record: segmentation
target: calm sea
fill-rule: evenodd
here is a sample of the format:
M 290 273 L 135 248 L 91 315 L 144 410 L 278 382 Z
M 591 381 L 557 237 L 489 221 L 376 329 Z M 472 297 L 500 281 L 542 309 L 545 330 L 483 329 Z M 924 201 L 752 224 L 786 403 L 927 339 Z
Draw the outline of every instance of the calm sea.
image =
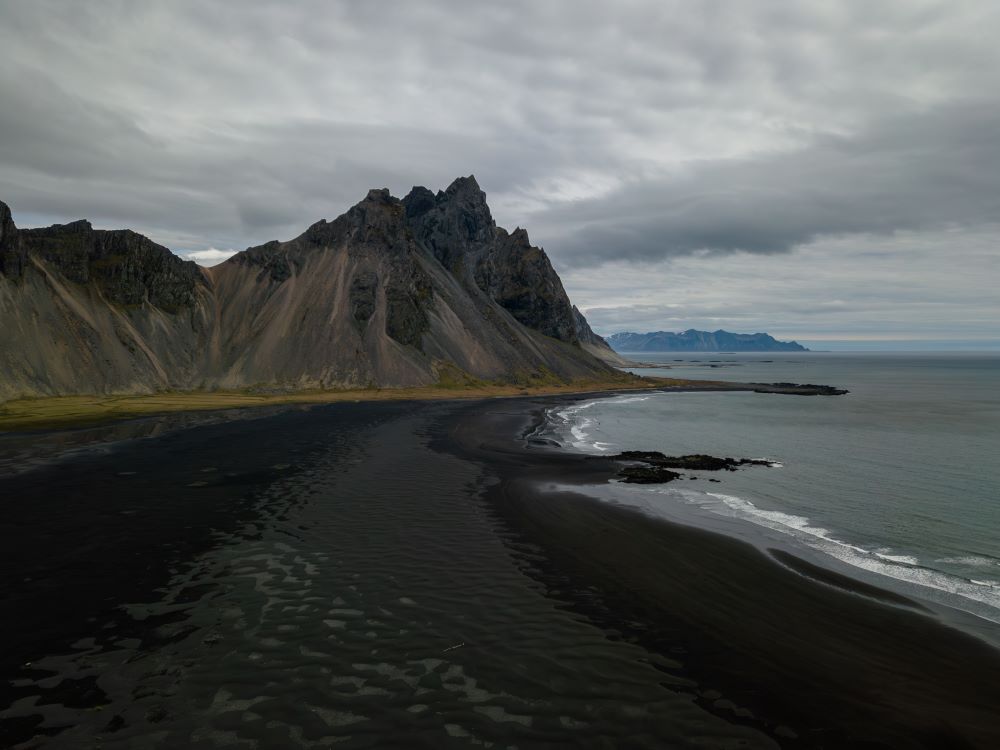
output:
M 744 393 L 665 393 L 597 399 L 551 410 L 551 424 L 567 444 L 595 453 L 634 449 L 659 450 L 667 454 L 706 453 L 719 456 L 767 458 L 781 464 L 773 468 L 754 467 L 731 473 L 691 472 L 699 481 L 684 480 L 661 486 L 616 485 L 609 497 L 676 520 L 709 520 L 731 532 L 770 539 L 793 546 L 862 578 L 1000 622 L 1000 354 L 847 354 L 843 353 L 745 354 L 642 353 L 631 355 L 636 361 L 663 363 L 663 368 L 635 370 L 638 374 L 697 379 L 831 384 L 851 390 L 849 396 L 807 397 Z

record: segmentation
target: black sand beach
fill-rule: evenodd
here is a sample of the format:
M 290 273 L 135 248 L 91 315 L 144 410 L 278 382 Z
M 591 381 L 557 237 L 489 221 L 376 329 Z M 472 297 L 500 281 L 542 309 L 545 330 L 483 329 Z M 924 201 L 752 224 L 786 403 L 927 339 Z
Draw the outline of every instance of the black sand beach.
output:
M 501 746 L 664 747 L 992 748 L 1000 745 L 1000 652 L 934 619 L 918 605 L 780 553 L 776 557 L 717 533 L 659 521 L 553 486 L 605 481 L 617 471 L 612 464 L 525 443 L 523 438 L 548 398 L 474 402 L 344 403 L 188 428 L 75 455 L 0 480 L 4 619 L 0 623 L 0 745 L 19 747 L 466 747 L 488 742 Z

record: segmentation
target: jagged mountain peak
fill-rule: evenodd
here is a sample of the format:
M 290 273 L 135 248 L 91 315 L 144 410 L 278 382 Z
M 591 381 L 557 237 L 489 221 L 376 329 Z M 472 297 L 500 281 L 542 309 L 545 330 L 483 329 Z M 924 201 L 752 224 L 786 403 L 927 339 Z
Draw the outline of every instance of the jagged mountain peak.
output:
M 485 194 L 480 187 L 474 175 L 456 178 L 452 182 L 443 192 L 444 195 L 451 197 L 456 197 L 460 196 L 475 200 L 481 200 L 485 203 Z
M 16 226 L 13 221 L 12 214 L 8 205 L 0 201 L 0 247 L 4 246 L 5 241 L 10 241 L 14 237 L 17 230 Z
M 527 230 L 517 226 L 510 234 L 511 241 L 515 244 L 527 247 L 531 244 Z
M 63 234 L 80 233 L 85 233 L 93 231 L 92 223 L 88 220 L 84 219 L 79 219 L 74 221 L 63 224 L 54 224 L 48 227 L 34 230 L 28 230 L 26 231 L 43 232 L 50 234 L 65 233 Z M 130 231 L 128 230 L 117 230 L 120 231 Z
M 0 202 L 0 274 L 9 278 L 18 279 L 22 276 L 26 258 L 20 243 L 17 228 L 13 220 L 11 212 L 7 204 Z
M 487 203 L 485 194 L 479 187 L 473 176 L 456 180 L 444 191 L 440 191 L 431 198 L 430 191 L 422 187 L 414 188 L 403 202 L 408 223 L 415 237 L 429 249 L 443 266 L 455 272 L 464 266 L 468 266 L 467 260 L 497 237 L 497 229 Z
M 509 234 L 496 226 L 477 181 L 473 176 L 460 178 L 438 194 L 417 186 L 401 201 L 384 188 L 368 191 L 364 198 L 335 219 L 317 221 L 296 238 L 251 247 L 213 268 L 203 269 L 129 230 L 102 231 L 83 221 L 36 230 L 16 230 L 7 210 L 0 213 L 0 314 L 15 323 L 0 330 L 0 361 L 10 375 L 0 381 L 0 400 L 19 396 L 82 393 L 148 392 L 164 388 L 317 388 L 426 385 L 439 381 L 441 371 L 500 381 L 607 376 L 611 372 L 602 360 L 613 356 L 599 339 L 581 342 L 579 333 L 585 331 L 547 257 L 520 226 Z

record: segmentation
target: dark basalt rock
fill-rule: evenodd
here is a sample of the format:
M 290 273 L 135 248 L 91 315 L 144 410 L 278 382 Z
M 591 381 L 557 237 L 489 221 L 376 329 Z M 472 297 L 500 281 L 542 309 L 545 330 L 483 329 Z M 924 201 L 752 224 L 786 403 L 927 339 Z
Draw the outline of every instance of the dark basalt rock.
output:
M 756 383 L 750 384 L 760 388 L 755 388 L 755 392 L 769 393 L 779 388 L 782 393 L 794 395 L 844 395 L 850 392 L 845 389 L 840 389 L 829 385 L 807 384 L 799 384 L 788 382 L 779 382 L 770 384 L 760 383 Z
M 628 483 L 647 484 L 666 483 L 681 478 L 681 474 L 659 466 L 645 466 L 643 467 L 628 467 L 621 470 L 619 474 L 623 482 Z
M 509 233 L 497 227 L 475 178 L 470 175 L 435 193 L 417 186 L 401 201 L 384 189 L 370 190 L 364 199 L 335 219 L 318 221 L 294 239 L 251 247 L 211 269 L 203 269 L 134 232 L 96 230 L 86 221 L 18 231 L 6 206 L 0 205 L 0 287 L 18 297 L 15 313 L 24 317 L 7 326 L 0 348 L 15 353 L 26 351 L 40 334 L 42 356 L 8 358 L 17 368 L 10 379 L 0 379 L 0 396 L 157 390 L 164 388 L 210 388 L 222 382 L 260 388 L 403 386 L 445 381 L 452 367 L 464 378 L 522 384 L 535 379 L 565 382 L 581 377 L 615 375 L 605 362 L 579 341 L 578 330 L 593 334 L 575 313 L 544 250 L 531 245 L 525 230 Z M 65 351 L 64 367 L 48 366 Z
M 526 231 L 519 228 L 509 235 L 500 235 L 492 250 L 475 269 L 474 277 L 478 287 L 512 314 L 519 322 L 544 334 L 563 341 L 574 343 L 578 342 L 572 306 L 545 252 L 531 245 Z
M 362 271 L 355 275 L 351 283 L 349 291 L 353 319 L 362 326 L 367 323 L 375 311 L 378 276 L 372 271 Z
M 90 267 L 91 258 L 97 255 L 96 246 L 96 234 L 89 221 L 79 220 L 65 224 L 58 224 L 45 228 L 21 230 L 22 241 L 29 248 L 30 252 L 58 270 L 70 281 L 83 284 L 91 280 Z
M 428 189 L 422 186 L 415 186 L 403 200 L 405 214 L 408 220 L 412 222 L 425 214 L 434 208 L 437 204 L 434 193 Z
M 741 466 L 754 465 L 771 466 L 770 462 L 765 460 L 744 458 L 738 459 L 726 457 L 722 458 L 703 454 L 695 454 L 679 456 L 667 456 L 660 452 L 654 451 L 626 451 L 608 458 L 619 460 L 627 460 L 642 461 L 648 464 L 661 467 L 690 470 L 717 471 L 723 470 L 734 471 Z
M 619 470 L 618 475 L 624 482 L 649 484 L 670 482 L 682 477 L 675 469 L 706 471 L 736 471 L 740 466 L 755 465 L 771 466 L 769 461 L 756 459 L 717 457 L 704 454 L 694 454 L 679 456 L 669 456 L 657 451 L 625 451 L 615 455 L 590 457 L 596 460 L 606 460 L 640 462 L 645 466 L 628 466 Z M 697 477 L 686 477 L 691 480 Z
M 259 267 L 261 270 L 257 277 L 258 282 L 268 277 L 279 284 L 292 276 L 293 268 L 286 253 L 281 251 L 281 244 L 277 241 L 271 241 L 260 246 L 250 248 L 234 257 L 234 262 L 246 266 Z
M 593 332 L 585 317 L 575 305 L 572 305 L 571 310 L 573 316 L 575 329 L 578 340 L 582 343 L 587 343 L 599 346 L 607 347 L 608 345 L 605 339 Z
M 229 261 L 261 268 L 258 282 L 267 275 L 278 284 L 300 271 L 311 252 L 347 252 L 360 262 L 362 269 L 355 273 L 348 286 L 352 319 L 360 331 L 364 330 L 377 308 L 381 288 L 385 296 L 385 332 L 400 344 L 422 349 L 423 334 L 430 328 L 429 311 L 433 304 L 433 286 L 418 257 L 420 251 L 406 218 L 407 205 L 383 189 L 370 189 L 365 198 L 333 221 L 319 220 L 297 238 L 285 243 L 274 242 L 248 249 Z M 419 193 L 421 189 L 415 188 L 411 195 L 426 200 L 426 196 Z M 411 199 L 410 210 L 418 209 L 416 197 Z
M 0 274 L 15 280 L 22 278 L 27 262 L 27 257 L 18 231 L 13 221 L 9 207 L 4 203 L 0 201 Z
M 387 305 L 385 330 L 388 335 L 400 343 L 422 349 L 422 338 L 430 324 L 428 313 L 433 297 L 433 289 L 431 281 L 419 264 L 411 260 L 408 264 L 399 264 L 385 285 L 385 292 Z
M 19 234 L 24 250 L 54 267 L 69 280 L 82 284 L 94 282 L 110 302 L 126 306 L 140 305 L 148 302 L 170 313 L 194 305 L 198 285 L 206 283 L 195 262 L 180 259 L 166 248 L 131 230 L 94 230 L 89 222 L 81 221 L 39 229 L 20 230 Z
M 402 201 L 407 222 L 415 238 L 426 247 L 443 266 L 453 272 L 457 272 L 466 267 L 470 256 L 475 256 L 488 247 L 496 238 L 497 229 L 486 201 L 486 197 L 473 176 L 456 179 L 445 191 L 439 191 L 435 197 L 425 187 L 415 187 Z
M 486 202 L 486 197 L 473 176 L 456 179 L 446 190 L 433 194 L 424 187 L 415 187 L 402 201 L 405 217 L 413 237 L 471 291 L 477 290 L 504 308 L 521 324 L 554 338 L 571 343 L 578 341 L 572 307 L 559 278 L 543 250 L 531 245 L 525 230 L 519 228 L 510 234 L 497 227 Z

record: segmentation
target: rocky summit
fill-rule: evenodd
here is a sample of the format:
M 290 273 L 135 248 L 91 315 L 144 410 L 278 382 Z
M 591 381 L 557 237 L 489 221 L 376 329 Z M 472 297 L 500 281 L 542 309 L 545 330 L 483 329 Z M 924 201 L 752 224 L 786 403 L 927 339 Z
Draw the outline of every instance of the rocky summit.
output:
M 249 248 L 216 267 L 201 268 L 131 230 L 95 230 L 87 220 L 40 229 L 17 229 L 7 206 L 0 202 L 0 400 L 31 396 L 108 393 L 148 393 L 166 389 L 268 388 L 283 389 L 420 386 L 458 379 L 519 383 L 609 376 L 616 356 L 570 301 L 544 250 L 531 245 L 526 230 L 498 228 L 473 176 L 458 179 L 443 192 L 416 186 L 402 201 L 385 190 L 371 190 L 363 200 L 333 221 L 320 220 L 295 239 Z

